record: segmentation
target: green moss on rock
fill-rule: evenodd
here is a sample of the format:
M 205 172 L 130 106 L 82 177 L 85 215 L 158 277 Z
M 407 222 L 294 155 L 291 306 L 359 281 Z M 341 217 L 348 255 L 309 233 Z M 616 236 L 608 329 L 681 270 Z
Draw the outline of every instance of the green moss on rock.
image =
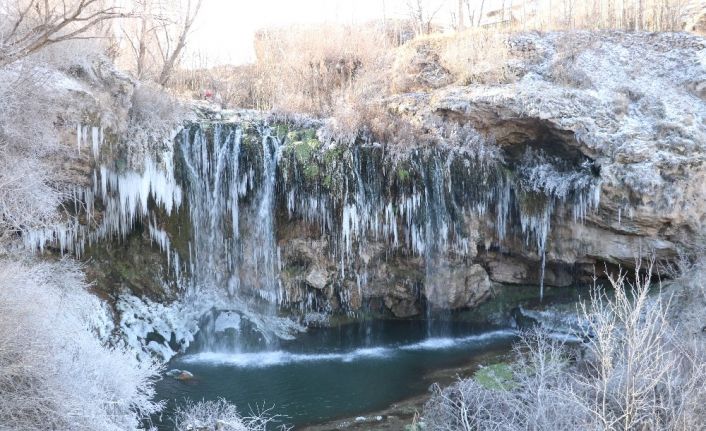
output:
M 479 384 L 487 389 L 502 390 L 510 390 L 515 384 L 512 369 L 507 363 L 497 363 L 480 368 L 473 376 L 473 379 Z
M 319 175 L 319 167 L 315 164 L 309 164 L 304 167 L 303 172 L 304 176 L 307 181 L 312 181 L 316 179 Z
M 397 177 L 399 181 L 404 183 L 408 182 L 410 178 L 410 174 L 409 170 L 406 169 L 401 167 L 398 167 L 396 171 Z
M 306 164 L 310 162 L 312 158 L 316 151 L 320 148 L 320 144 L 318 140 L 314 139 L 310 140 L 304 141 L 299 141 L 293 142 L 291 146 L 297 159 L 298 163 Z

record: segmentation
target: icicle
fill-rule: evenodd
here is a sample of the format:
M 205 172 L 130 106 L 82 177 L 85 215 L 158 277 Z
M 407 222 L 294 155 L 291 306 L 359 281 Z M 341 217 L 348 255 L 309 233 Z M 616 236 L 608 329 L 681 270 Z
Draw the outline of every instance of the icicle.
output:
M 92 148 L 93 156 L 95 161 L 99 161 L 100 152 L 101 138 L 100 138 L 102 129 L 94 126 L 91 128 Z
M 81 152 L 82 134 L 82 128 L 81 124 L 77 124 L 77 130 L 76 134 L 77 140 L 77 149 L 79 156 Z

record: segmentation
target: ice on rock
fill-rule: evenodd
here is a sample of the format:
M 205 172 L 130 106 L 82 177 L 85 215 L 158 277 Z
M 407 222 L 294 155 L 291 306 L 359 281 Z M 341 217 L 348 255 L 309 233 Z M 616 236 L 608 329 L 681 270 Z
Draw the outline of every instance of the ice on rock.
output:
M 169 215 L 182 204 L 182 190 L 173 177 L 173 172 L 168 172 L 158 167 L 151 159 L 146 159 L 143 172 L 130 171 L 123 173 L 118 173 L 103 166 L 93 172 L 94 186 L 73 190 L 72 195 L 75 208 L 84 210 L 89 222 L 81 224 L 76 216 L 69 217 L 67 221 L 56 225 L 26 232 L 24 239 L 25 244 L 29 249 L 43 251 L 48 244 L 56 245 L 62 252 L 69 251 L 80 257 L 86 245 L 102 240 L 113 238 L 124 239 L 132 230 L 137 222 L 146 220 L 149 212 L 148 201 L 150 197 Z M 97 224 L 94 219 L 96 198 L 100 200 L 104 207 L 102 220 Z
M 180 288 L 180 298 L 167 306 L 123 294 L 119 301 L 120 329 L 128 343 L 148 356 L 155 355 L 167 359 L 193 342 L 202 317 L 218 309 L 215 332 L 240 328 L 240 318 L 247 318 L 266 339 L 285 338 L 302 329 L 296 322 L 276 317 L 277 308 L 295 300 L 304 316 L 320 312 L 319 299 L 309 291 L 299 298 L 290 298 L 280 282 L 281 255 L 276 236 L 277 211 L 310 224 L 331 240 L 330 256 L 340 265 L 338 277 L 354 281 L 356 292 L 342 291 L 339 296 L 344 308 L 366 295 L 370 246 L 381 242 L 395 252 L 422 257 L 426 267 L 425 294 L 434 295 L 445 286 L 434 286 L 439 271 L 447 270 L 447 255 L 468 256 L 475 251 L 476 233 L 470 231 L 469 222 L 494 224 L 495 238 L 485 238 L 487 248 L 492 243 L 502 244 L 509 235 L 523 235 L 526 246 L 537 249 L 543 271 L 552 218 L 568 213 L 579 222 L 599 206 L 600 184 L 588 161 L 578 167 L 529 149 L 512 175 L 478 154 L 493 153 L 475 134 L 467 146 L 409 152 L 403 162 L 407 173 L 399 178 L 384 172 L 387 161 L 380 146 L 356 145 L 339 152 L 336 195 L 319 183 L 313 188 L 302 173 L 288 172 L 282 162 L 285 142 L 271 134 L 268 127 L 259 126 L 257 139 L 244 144 L 243 129 L 237 124 L 219 123 L 187 127 L 176 136 L 174 148 L 163 153 L 160 164 L 148 158 L 140 171 L 117 171 L 101 165 L 94 171 L 92 187 L 73 191 L 74 214 L 84 213 L 89 221 L 81 224 L 76 217 L 58 225 L 26 233 L 26 246 L 40 250 L 51 244 L 80 256 L 85 245 L 110 238 L 124 239 L 138 224 L 145 227 L 153 244 L 166 255 L 169 268 Z M 181 210 L 188 211 L 191 236 L 181 257 L 152 205 L 168 216 Z M 96 127 L 90 129 L 93 158 L 99 160 L 104 131 Z M 82 148 L 90 128 L 77 126 L 77 147 Z M 102 217 L 95 217 L 97 201 L 101 203 Z
M 205 310 L 198 307 L 192 307 L 188 303 L 176 302 L 166 305 L 129 295 L 123 295 L 118 298 L 117 308 L 120 313 L 119 329 L 127 344 L 140 354 L 143 360 L 155 355 L 166 361 L 176 354 L 179 349 L 174 350 L 170 344 L 171 339 L 175 341 L 178 347 L 186 349 L 192 342 L 199 328 L 199 320 Z M 163 341 L 147 341 L 151 336 L 158 335 Z
M 228 329 L 240 330 L 241 318 L 239 314 L 235 312 L 231 311 L 226 311 L 219 314 L 215 321 L 215 328 L 214 328 L 216 332 L 222 332 Z

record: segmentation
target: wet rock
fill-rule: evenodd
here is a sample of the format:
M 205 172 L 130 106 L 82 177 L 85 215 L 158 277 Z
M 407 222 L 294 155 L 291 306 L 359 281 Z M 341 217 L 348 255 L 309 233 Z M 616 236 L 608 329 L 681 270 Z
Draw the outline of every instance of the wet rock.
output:
M 529 263 L 525 260 L 508 256 L 505 257 L 499 256 L 488 262 L 487 264 L 490 277 L 494 282 L 513 284 L 520 284 L 529 283 L 531 270 Z
M 176 369 L 172 369 L 168 371 L 164 374 L 168 377 L 176 378 L 178 376 L 182 373 L 182 370 Z
M 325 270 L 320 268 L 312 268 L 306 276 L 305 280 L 310 286 L 320 290 L 325 288 L 328 282 L 329 277 L 329 273 Z
M 386 308 L 390 310 L 397 318 L 406 318 L 415 316 L 421 314 L 421 308 L 418 302 L 418 297 L 412 284 L 403 282 L 398 282 L 386 288 L 383 300 Z
M 349 310 L 358 310 L 361 308 L 363 300 L 361 291 L 355 283 L 351 281 L 347 281 L 342 296 L 344 296 L 344 300 Z
M 168 377 L 174 378 L 174 379 L 183 381 L 190 380 L 194 378 L 194 375 L 190 372 L 186 370 L 175 369 L 171 369 L 164 374 Z
M 185 381 L 190 380 L 194 378 L 194 376 L 191 372 L 184 370 L 183 370 L 174 378 L 181 381 Z
M 235 311 L 226 310 L 217 314 L 214 323 L 213 328 L 215 332 L 225 332 L 226 330 L 230 330 L 241 331 L 241 323 L 243 319 L 239 313 Z
M 420 314 L 421 312 L 420 308 L 415 300 L 411 299 L 403 299 L 390 296 L 386 296 L 384 299 L 384 304 L 396 317 L 401 318 L 406 318 L 416 316 Z
M 488 274 L 480 264 L 474 264 L 469 266 L 461 265 L 452 265 L 434 269 L 434 273 L 429 277 L 425 286 L 425 296 L 434 308 L 455 309 L 476 306 L 490 297 L 490 280 Z
M 487 268 L 490 279 L 494 282 L 508 284 L 539 284 L 541 276 L 541 265 L 538 257 L 534 260 L 525 257 L 490 253 L 484 257 L 484 264 Z M 570 286 L 576 282 L 577 278 L 577 273 L 574 269 L 573 265 L 564 264 L 560 262 L 551 262 L 545 267 L 544 278 L 544 284 L 548 286 L 565 287 Z

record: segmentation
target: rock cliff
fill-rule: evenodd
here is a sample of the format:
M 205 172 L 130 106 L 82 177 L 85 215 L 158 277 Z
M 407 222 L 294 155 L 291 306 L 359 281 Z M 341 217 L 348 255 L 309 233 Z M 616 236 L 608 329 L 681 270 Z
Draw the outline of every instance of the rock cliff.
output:
M 107 158 L 96 165 L 92 197 L 103 204 L 90 234 L 90 229 L 62 231 L 78 244 L 115 237 L 107 252 L 93 246 L 87 256 L 108 267 L 117 267 L 114 256 L 131 257 L 101 283 L 127 317 L 122 328 L 144 344 L 152 343 L 155 351 L 178 350 L 190 342 L 201 315 L 209 309 L 238 309 L 257 325 L 259 313 L 301 315 L 306 323 L 311 316 L 336 314 L 408 317 L 474 307 L 491 297 L 494 284 L 537 284 L 539 293 L 547 286 L 566 286 L 587 281 L 606 266 L 633 266 L 635 257 L 651 253 L 667 261 L 700 245 L 706 208 L 706 43 L 702 37 L 680 34 L 574 32 L 514 35 L 507 40 L 508 57 L 494 65 L 505 79 L 491 84 L 451 84 L 432 49 L 418 49 L 412 65 L 396 65 L 413 91 L 377 100 L 386 118 L 395 118 L 389 140 L 382 142 L 364 132 L 353 142 L 334 140 L 336 121 L 269 118 L 252 112 L 204 111 L 169 144 L 151 152 L 141 173 L 130 173 Z M 148 300 L 140 305 L 130 294 L 172 304 L 165 307 Z M 40 242 L 59 238 L 57 232 L 46 232 Z M 146 272 L 140 261 L 157 268 Z

